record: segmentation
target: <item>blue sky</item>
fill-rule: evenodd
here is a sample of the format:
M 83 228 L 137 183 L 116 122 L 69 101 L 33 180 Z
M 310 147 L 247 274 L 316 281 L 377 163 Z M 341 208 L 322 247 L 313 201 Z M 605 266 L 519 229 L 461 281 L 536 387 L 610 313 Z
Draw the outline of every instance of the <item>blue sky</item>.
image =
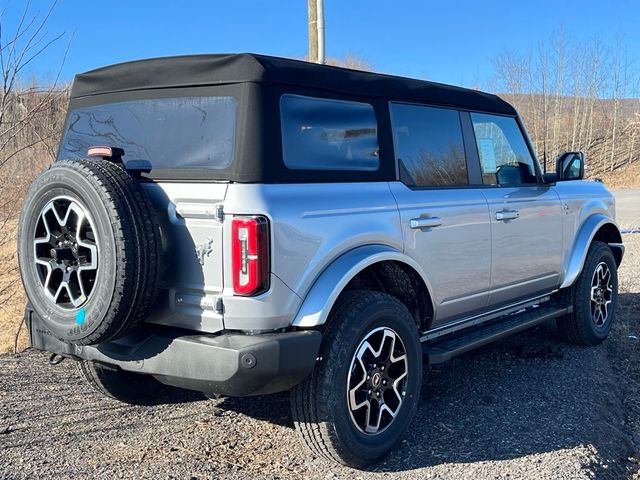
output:
M 561 27 L 579 41 L 597 35 L 607 44 L 612 45 L 617 35 L 622 35 L 632 58 L 640 58 L 640 2 L 629 0 L 610 1 L 574 0 L 501 1 L 325 0 L 325 13 L 328 56 L 337 57 L 353 54 L 364 58 L 378 71 L 462 85 L 484 85 L 492 73 L 492 58 L 505 49 L 523 51 L 550 37 L 551 33 Z M 66 37 L 30 66 L 29 73 L 45 79 L 54 77 L 67 44 L 70 48 L 62 72 L 62 79 L 70 80 L 73 74 L 108 64 L 146 57 L 185 54 L 247 51 L 289 57 L 303 57 L 307 50 L 306 0 L 149 1 L 145 0 L 74 1 L 60 0 L 46 29 L 52 35 L 66 31 Z M 26 0 L 0 0 L 5 7 L 2 19 L 4 36 L 13 29 Z M 45 12 L 49 0 L 32 0 L 31 13 Z

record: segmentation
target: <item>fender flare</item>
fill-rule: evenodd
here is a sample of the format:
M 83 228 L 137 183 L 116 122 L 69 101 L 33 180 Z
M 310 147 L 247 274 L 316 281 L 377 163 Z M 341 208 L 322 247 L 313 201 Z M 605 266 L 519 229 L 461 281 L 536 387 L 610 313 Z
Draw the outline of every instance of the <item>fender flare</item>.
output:
M 430 285 L 424 272 L 417 262 L 401 252 L 391 247 L 383 245 L 369 245 L 356 248 L 345 253 L 333 261 L 318 277 L 308 292 L 291 325 L 295 327 L 302 327 L 306 328 L 319 326 L 325 323 L 332 308 L 339 295 L 351 280 L 360 272 L 371 265 L 384 261 L 397 261 L 406 264 L 411 267 L 420 275 L 431 295 Z
M 608 217 L 602 214 L 598 213 L 590 216 L 584 221 L 575 239 L 568 261 L 565 261 L 564 274 L 562 283 L 559 288 L 566 288 L 571 286 L 575 281 L 581 272 L 584 265 L 589 247 L 597 233 L 603 226 L 609 224 L 613 226 L 620 236 L 618 225 Z M 609 242 L 610 247 L 620 249 L 620 259 L 624 252 L 624 246 L 619 242 Z

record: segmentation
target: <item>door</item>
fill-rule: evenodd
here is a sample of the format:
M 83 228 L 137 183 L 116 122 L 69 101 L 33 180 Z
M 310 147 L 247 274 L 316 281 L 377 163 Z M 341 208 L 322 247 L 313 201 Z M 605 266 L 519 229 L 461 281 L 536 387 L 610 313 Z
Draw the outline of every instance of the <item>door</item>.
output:
M 223 328 L 223 315 L 216 303 L 223 290 L 223 224 L 218 212 L 225 199 L 228 184 L 214 183 L 144 182 L 143 186 L 157 212 L 163 233 L 163 242 L 166 246 L 164 260 L 165 272 L 154 314 L 147 320 L 156 323 L 209 332 L 217 332 Z
M 482 191 L 488 202 L 491 221 L 492 244 L 491 251 L 492 260 L 490 292 L 488 302 L 489 306 L 497 306 L 551 291 L 559 286 L 562 261 L 562 215 L 560 199 L 553 186 L 543 184 L 540 180 L 539 171 L 516 118 L 476 113 L 470 113 L 479 156 L 483 186 Z
M 390 182 L 391 190 L 398 204 L 403 232 L 405 252 L 420 264 L 427 276 L 434 306 L 434 319 L 431 327 L 438 327 L 456 318 L 481 310 L 486 306 L 490 281 L 491 251 L 491 236 L 488 206 L 482 190 L 469 187 L 466 159 L 459 112 L 451 109 L 392 103 L 390 107 L 393 128 L 395 151 L 401 182 Z

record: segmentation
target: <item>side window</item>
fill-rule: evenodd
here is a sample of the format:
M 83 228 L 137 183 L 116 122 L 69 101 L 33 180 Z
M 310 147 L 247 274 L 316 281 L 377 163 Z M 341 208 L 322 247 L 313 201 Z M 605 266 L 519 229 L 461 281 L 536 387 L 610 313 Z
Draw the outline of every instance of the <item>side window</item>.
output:
M 514 118 L 487 114 L 471 113 L 471 117 L 477 144 L 480 159 L 483 183 L 491 185 L 502 184 L 524 184 L 537 182 L 534 162 L 518 124 Z
M 283 159 L 286 166 L 291 169 L 324 170 L 375 171 L 379 168 L 379 153 L 376 114 L 371 104 L 286 94 L 280 100 Z
M 415 186 L 446 186 L 467 185 L 468 181 L 465 154 L 460 120 L 458 110 L 394 103 L 390 105 L 396 158 L 400 169 L 400 177 L 404 184 Z

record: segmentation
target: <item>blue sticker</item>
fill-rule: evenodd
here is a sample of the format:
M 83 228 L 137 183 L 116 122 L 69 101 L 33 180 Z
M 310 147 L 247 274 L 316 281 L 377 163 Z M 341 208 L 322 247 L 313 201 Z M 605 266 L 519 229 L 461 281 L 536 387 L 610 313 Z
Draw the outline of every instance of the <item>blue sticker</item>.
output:
M 76 320 L 75 320 L 77 325 L 81 326 L 84 324 L 85 320 L 85 312 L 84 308 L 83 308 L 79 310 L 76 316 Z

